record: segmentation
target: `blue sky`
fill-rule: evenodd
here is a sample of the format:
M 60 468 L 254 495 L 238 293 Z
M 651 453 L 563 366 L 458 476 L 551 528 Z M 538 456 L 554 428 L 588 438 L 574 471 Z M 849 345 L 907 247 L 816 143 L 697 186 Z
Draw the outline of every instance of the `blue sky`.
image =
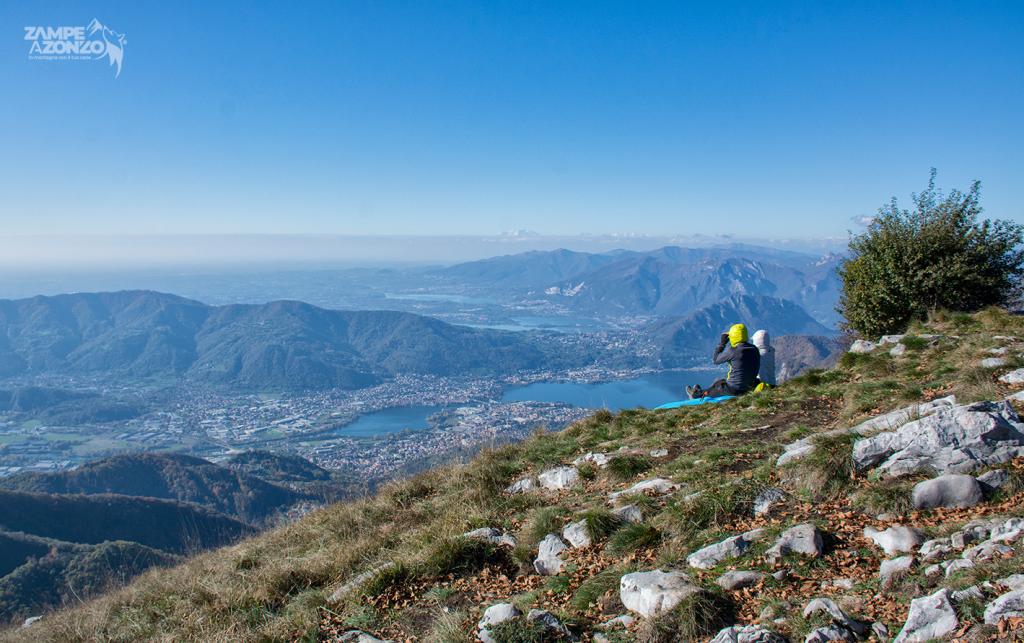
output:
M 544 234 L 687 233 L 814 237 L 842 235 L 890 197 L 923 188 L 930 166 L 938 167 L 940 185 L 960 188 L 979 177 L 988 216 L 1023 220 L 1024 2 L 783 3 L 589 2 L 6 2 L 1 6 L 0 73 L 6 88 L 0 111 L 0 221 L 4 234 L 305 233 L 356 234 L 492 234 L 511 229 L 532 229 Z M 127 36 L 123 70 L 117 80 L 107 63 L 29 61 L 24 25 L 86 25 L 94 17 Z

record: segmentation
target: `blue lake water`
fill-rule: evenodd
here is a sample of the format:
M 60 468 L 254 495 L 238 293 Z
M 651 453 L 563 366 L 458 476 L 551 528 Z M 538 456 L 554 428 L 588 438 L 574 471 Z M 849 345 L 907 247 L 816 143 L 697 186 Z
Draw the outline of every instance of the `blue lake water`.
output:
M 650 374 L 634 379 L 592 383 L 543 382 L 507 388 L 502 397 L 502 402 L 529 401 L 566 403 L 585 408 L 607 408 L 615 411 L 626 408 L 643 407 L 649 408 L 684 398 L 686 385 L 696 383 L 707 386 L 724 372 L 711 369 Z M 410 406 L 385 409 L 360 416 L 355 422 L 331 431 L 332 435 L 350 437 L 370 437 L 396 433 L 408 430 L 416 431 L 429 428 L 428 418 L 444 408 L 437 406 Z

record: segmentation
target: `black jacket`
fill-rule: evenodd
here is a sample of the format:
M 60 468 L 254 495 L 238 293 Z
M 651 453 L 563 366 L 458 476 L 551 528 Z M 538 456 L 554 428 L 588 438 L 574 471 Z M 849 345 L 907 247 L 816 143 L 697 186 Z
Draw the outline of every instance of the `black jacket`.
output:
M 737 394 L 745 393 L 753 387 L 760 368 L 760 354 L 758 348 L 747 342 L 741 342 L 734 347 L 725 342 L 719 344 L 713 355 L 713 363 L 718 364 L 729 363 L 730 367 L 726 379 L 728 386 Z

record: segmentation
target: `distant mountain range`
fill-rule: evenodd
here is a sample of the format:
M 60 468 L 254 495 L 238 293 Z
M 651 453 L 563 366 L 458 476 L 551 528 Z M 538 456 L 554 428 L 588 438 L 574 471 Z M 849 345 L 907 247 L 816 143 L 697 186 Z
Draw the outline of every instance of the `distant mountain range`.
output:
M 561 352 L 527 334 L 452 325 L 427 317 L 392 311 L 335 311 L 288 300 L 259 305 L 210 306 L 176 296 L 146 291 L 125 291 L 112 293 L 84 293 L 16 300 L 0 300 L 0 376 L 101 374 L 137 378 L 171 378 L 257 390 L 318 389 L 331 387 L 354 388 L 369 386 L 396 374 L 498 375 L 526 369 L 578 363 L 585 358 Z
M 121 584 L 149 567 L 174 563 L 180 556 L 229 543 L 256 532 L 294 508 L 343 498 L 351 489 L 345 479 L 294 456 L 249 451 L 220 464 L 185 455 L 163 454 L 121 455 L 99 460 L 70 471 L 22 474 L 0 479 L 0 621 L 26 615 Z
M 524 253 L 465 263 L 440 270 L 438 274 L 450 280 L 489 287 L 495 290 L 520 289 L 562 304 L 579 313 L 607 315 L 686 315 L 736 294 L 771 296 L 796 302 L 822 325 L 834 328 L 840 318 L 834 309 L 838 299 L 840 283 L 836 270 L 842 257 L 834 255 L 820 257 L 747 245 L 731 245 L 711 248 L 685 248 L 670 246 L 647 252 L 620 251 L 598 254 L 562 250 Z
M 681 317 L 661 319 L 650 324 L 645 328 L 656 351 L 652 365 L 664 367 L 680 366 L 698 360 L 709 360 L 721 333 L 734 323 L 741 321 L 746 324 L 751 334 L 757 329 L 768 329 L 773 337 L 789 335 L 835 336 L 835 332 L 813 319 L 798 305 L 790 301 L 772 297 L 735 294 L 722 301 Z

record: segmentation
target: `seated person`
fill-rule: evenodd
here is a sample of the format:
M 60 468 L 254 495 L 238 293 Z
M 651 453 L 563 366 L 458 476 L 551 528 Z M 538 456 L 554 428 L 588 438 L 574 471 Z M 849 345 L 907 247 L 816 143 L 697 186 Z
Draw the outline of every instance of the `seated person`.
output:
M 718 364 L 729 363 L 729 369 L 726 378 L 717 380 L 707 389 L 702 389 L 699 384 L 687 387 L 687 392 L 691 399 L 729 395 L 739 396 L 753 389 L 760 367 L 760 353 L 757 347 L 749 343 L 746 327 L 742 324 L 734 324 L 727 333 L 721 335 L 720 342 L 713 354 L 713 363 Z
M 758 348 L 760 355 L 760 363 L 758 379 L 765 384 L 770 387 L 776 386 L 775 362 L 775 350 L 770 343 L 770 336 L 766 330 L 757 330 L 752 337 L 752 344 Z

